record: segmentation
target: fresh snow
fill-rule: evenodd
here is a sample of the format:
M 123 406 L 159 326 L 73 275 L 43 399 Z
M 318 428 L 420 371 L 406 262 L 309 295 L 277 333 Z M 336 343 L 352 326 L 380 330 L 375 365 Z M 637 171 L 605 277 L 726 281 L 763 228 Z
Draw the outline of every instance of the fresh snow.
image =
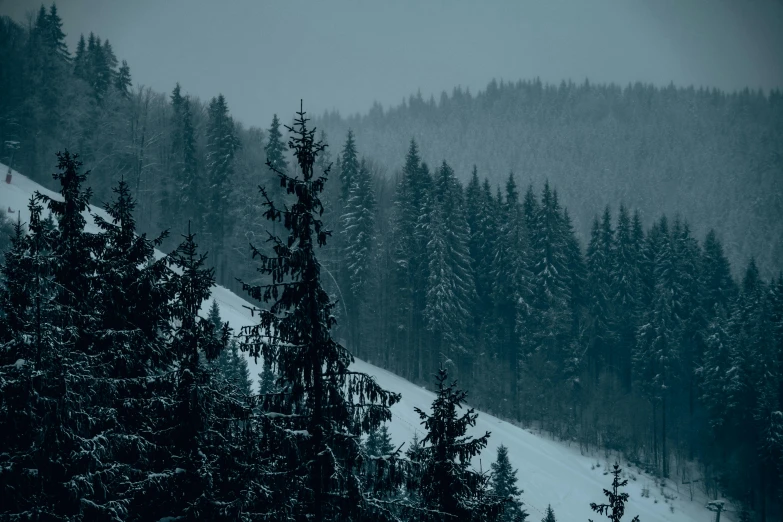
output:
M 510 463 L 518 470 L 518 486 L 523 491 L 522 499 L 532 521 L 541 520 L 549 503 L 559 520 L 575 521 L 598 520 L 602 518 L 589 509 L 590 502 L 602 503 L 606 500 L 602 491 L 612 483 L 607 467 L 614 462 L 613 456 L 607 459 L 602 451 L 583 456 L 576 445 L 567 445 L 479 411 L 478 424 L 468 432 L 476 437 L 490 430 L 489 446 L 472 462 L 477 469 L 488 470 L 496 455 L 497 448 L 501 443 L 508 447 Z M 711 522 L 716 515 L 706 507 L 708 500 L 701 489 L 702 482 L 698 482 L 691 502 L 688 485 L 678 484 L 678 479 L 669 479 L 663 492 L 654 479 L 622 460 L 621 465 L 629 482 L 625 490 L 631 496 L 626 509 L 626 520 L 638 514 L 642 522 Z M 414 407 L 429 411 L 434 394 L 376 366 L 357 360 L 351 368 L 373 375 L 382 387 L 402 394 L 401 402 L 392 407 L 393 418 L 388 428 L 395 445 L 408 444 L 415 433 L 423 437 L 422 425 Z M 14 220 L 19 210 L 23 222 L 29 221 L 28 202 L 35 190 L 60 200 L 59 196 L 14 171 L 11 184 L 5 184 L 5 176 L 0 176 L 0 210 L 7 212 L 11 207 Z M 213 289 L 212 298 L 204 302 L 200 312 L 207 318 L 212 299 L 218 302 L 222 319 L 237 333 L 241 327 L 256 324 L 247 307 L 252 305 L 220 285 Z M 262 371 L 261 361 L 249 358 L 250 375 L 254 378 Z M 91 211 L 109 220 L 108 215 L 102 209 L 92 206 Z M 732 521 L 735 514 L 731 508 L 722 514 L 725 520 Z M 88 215 L 88 232 L 99 232 Z M 5 174 L 9 167 L 0 164 L 0 174 Z M 643 487 L 649 490 L 649 497 L 641 497 Z

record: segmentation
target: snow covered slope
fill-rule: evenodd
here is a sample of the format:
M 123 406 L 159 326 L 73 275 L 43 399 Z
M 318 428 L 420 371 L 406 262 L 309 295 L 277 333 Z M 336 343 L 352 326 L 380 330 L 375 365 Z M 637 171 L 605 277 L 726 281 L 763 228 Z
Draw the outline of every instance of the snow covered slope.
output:
M 604 474 L 608 464 L 604 456 L 584 456 L 575 448 L 543 437 L 487 414 L 480 413 L 477 426 L 471 432 L 476 436 L 490 430 L 489 446 L 473 464 L 486 470 L 494 459 L 497 446 L 502 443 L 508 447 L 511 463 L 518 471 L 519 486 L 524 492 L 522 497 L 532 522 L 540 520 L 548 504 L 552 505 L 559 521 L 586 522 L 590 517 L 597 521 L 603 519 L 589 510 L 589 502 L 604 502 L 602 490 L 610 485 L 612 476 Z M 623 464 L 630 480 L 626 491 L 631 495 L 625 518 L 629 519 L 638 514 L 643 522 L 711 522 L 715 515 L 704 508 L 706 500 L 702 491 L 696 491 L 692 502 L 686 485 L 679 485 L 679 492 L 675 481 L 667 481 L 667 487 L 663 493 L 652 478 Z M 373 375 L 383 387 L 402 394 L 402 402 L 394 406 L 390 432 L 396 444 L 410 441 L 415 432 L 422 433 L 418 417 L 413 409 L 415 405 L 427 411 L 434 397 L 432 393 L 412 384 L 389 372 L 361 361 L 357 361 L 352 368 Z M 21 211 L 22 221 L 28 221 L 27 203 L 34 191 L 55 195 L 15 171 L 10 185 L 5 183 L 6 166 L 0 165 L 0 210 L 7 213 L 9 206 L 14 212 Z M 219 304 L 222 318 L 237 332 L 242 326 L 253 324 L 246 301 L 219 285 L 213 291 L 213 297 Z M 261 369 L 258 363 L 250 359 L 250 374 L 255 378 Z M 202 307 L 202 312 L 205 316 L 212 302 L 206 301 Z M 643 488 L 649 489 L 649 497 L 642 497 Z M 91 212 L 104 214 L 102 210 L 93 207 Z M 731 514 L 724 514 L 724 520 L 732 520 Z

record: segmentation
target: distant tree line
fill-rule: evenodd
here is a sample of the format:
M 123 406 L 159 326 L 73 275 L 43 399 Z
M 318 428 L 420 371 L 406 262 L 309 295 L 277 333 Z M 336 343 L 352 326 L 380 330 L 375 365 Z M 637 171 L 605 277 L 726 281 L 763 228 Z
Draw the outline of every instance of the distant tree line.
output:
M 648 225 L 662 214 L 682 214 L 701 238 L 712 228 L 720 232 L 729 260 L 738 268 L 755 256 L 763 278 L 776 277 L 783 255 L 783 195 L 783 93 L 777 89 L 767 92 L 750 89 L 729 93 L 712 88 L 679 86 L 660 87 L 639 83 L 622 86 L 569 81 L 554 85 L 535 80 L 511 82 L 491 81 L 483 91 L 473 94 L 462 87 L 429 99 L 417 94 L 388 109 L 376 104 L 366 114 L 347 117 L 327 112 L 314 122 L 331 136 L 345 136 L 349 128 L 360 137 L 359 151 L 385 167 L 390 174 L 400 169 L 411 137 L 421 146 L 423 158 L 432 165 L 446 157 L 462 182 L 467 184 L 474 163 L 493 185 L 504 183 L 509 171 L 514 171 L 524 185 L 542 186 L 546 180 L 559 189 L 562 202 L 567 202 L 578 236 L 588 238 L 595 209 L 623 201 L 630 208 L 637 208 Z

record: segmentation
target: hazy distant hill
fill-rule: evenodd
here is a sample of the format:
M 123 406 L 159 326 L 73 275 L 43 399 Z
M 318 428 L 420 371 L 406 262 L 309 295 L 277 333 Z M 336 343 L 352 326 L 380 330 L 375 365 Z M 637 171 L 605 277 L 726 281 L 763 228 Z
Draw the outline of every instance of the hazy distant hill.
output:
M 402 165 L 411 136 L 419 142 L 424 158 L 433 163 L 446 159 L 466 181 L 473 164 L 496 185 L 512 170 L 520 183 L 540 185 L 547 177 L 560 192 L 561 200 L 572 211 L 578 230 L 586 239 L 594 213 L 609 203 L 621 202 L 640 209 L 648 223 L 663 214 L 684 216 L 700 238 L 712 227 L 720 235 L 735 267 L 742 267 L 753 254 L 767 277 L 783 269 L 783 97 L 779 91 L 768 94 L 750 90 L 729 94 L 715 90 L 668 87 L 663 89 L 641 84 L 627 86 L 563 83 L 558 87 L 534 81 L 512 83 L 492 82 L 476 96 L 456 88 L 450 97 L 443 92 L 439 101 L 412 96 L 397 107 L 385 111 L 377 104 L 365 115 L 345 119 L 334 113 L 321 116 L 315 123 L 326 131 L 333 146 L 341 145 L 350 126 L 356 134 L 359 150 L 383 164 L 391 174 Z

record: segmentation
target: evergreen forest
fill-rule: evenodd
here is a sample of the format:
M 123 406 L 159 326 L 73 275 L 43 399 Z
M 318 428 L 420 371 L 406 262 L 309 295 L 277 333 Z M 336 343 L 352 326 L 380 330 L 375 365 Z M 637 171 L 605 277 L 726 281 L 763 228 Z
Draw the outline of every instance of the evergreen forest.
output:
M 288 106 L 263 129 L 243 126 L 221 93 L 203 102 L 178 83 L 166 94 L 132 83 L 131 65 L 115 56 L 108 38 L 89 33 L 70 51 L 55 3 L 23 24 L 0 16 L 0 161 L 61 195 L 57 199 L 38 193 L 28 202 L 29 223 L 0 208 L 0 518 L 15 521 L 333 520 L 522 521 L 529 517 L 505 446 L 485 471 L 470 465 L 492 435 L 469 436 L 481 410 L 585 451 L 601 450 L 666 481 L 693 480 L 711 499 L 730 498 L 746 520 L 766 522 L 783 516 L 783 102 L 780 92 L 735 92 L 675 87 L 492 82 L 475 96 L 458 88 L 437 102 L 414 95 L 397 107 L 346 118 L 332 112 L 310 119 L 302 107 L 290 118 Z M 430 411 L 417 410 L 424 436 L 397 448 L 386 432 L 398 391 L 382 389 L 372 376 L 350 369 L 355 356 L 435 392 Z M 233 331 L 222 319 L 210 290 L 218 283 L 253 303 L 257 326 Z M 621 520 L 628 497 L 619 467 L 614 468 L 604 490 L 609 503 L 590 505 L 598 517 Z M 246 360 L 263 361 L 263 373 L 251 377 Z M 87 231 L 85 214 L 91 214 L 99 232 Z M 557 520 L 550 506 L 543 520 Z M 105 207 L 109 220 L 92 212 Z

